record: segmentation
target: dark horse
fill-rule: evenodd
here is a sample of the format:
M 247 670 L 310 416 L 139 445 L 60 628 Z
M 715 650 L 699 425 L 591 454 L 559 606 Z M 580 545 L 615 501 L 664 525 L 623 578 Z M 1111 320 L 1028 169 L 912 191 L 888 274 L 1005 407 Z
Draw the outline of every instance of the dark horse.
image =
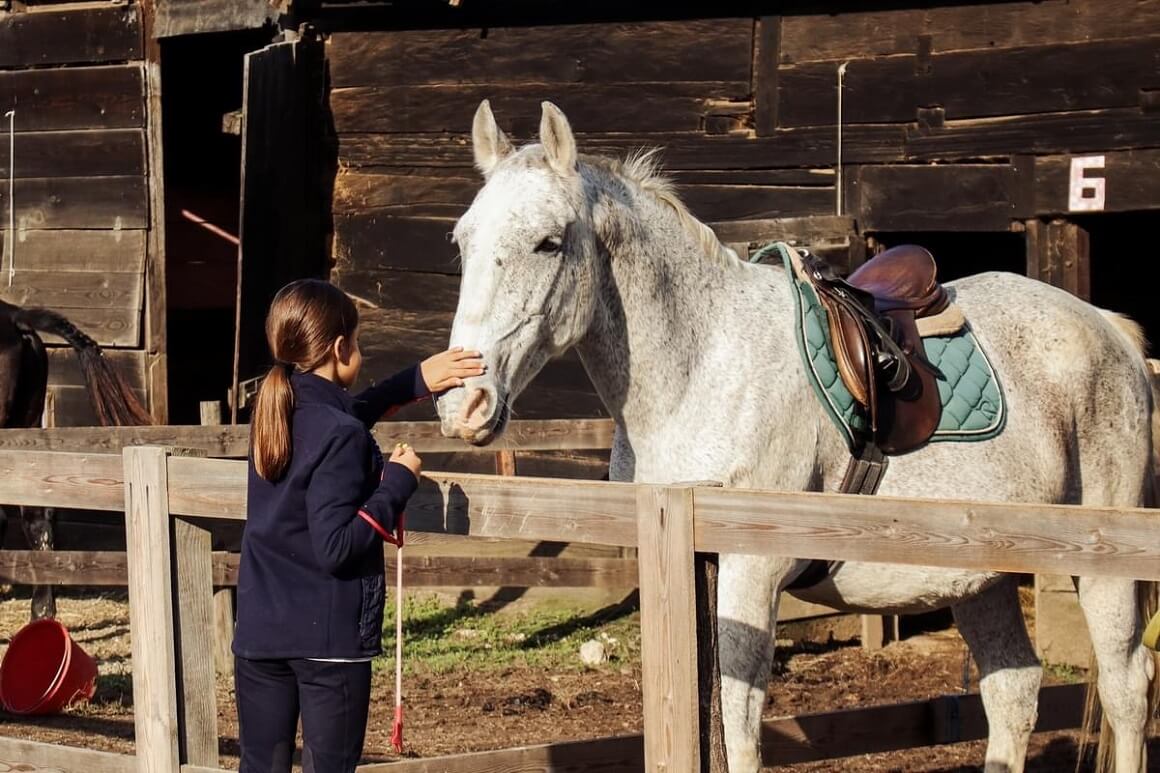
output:
M 40 426 L 45 402 L 48 372 L 48 357 L 38 332 L 54 334 L 68 342 L 76 352 L 90 399 L 101 426 L 143 425 L 152 423 L 150 416 L 121 377 L 111 366 L 97 343 L 60 314 L 41 308 L 21 308 L 0 300 L 0 428 L 30 428 Z M 53 548 L 53 512 L 50 508 L 20 507 L 21 519 L 27 541 L 33 549 L 48 550 Z M 35 588 L 32 603 L 32 619 L 55 616 L 55 599 L 50 585 Z M 0 546 L 3 545 L 7 522 L 6 510 L 0 505 Z

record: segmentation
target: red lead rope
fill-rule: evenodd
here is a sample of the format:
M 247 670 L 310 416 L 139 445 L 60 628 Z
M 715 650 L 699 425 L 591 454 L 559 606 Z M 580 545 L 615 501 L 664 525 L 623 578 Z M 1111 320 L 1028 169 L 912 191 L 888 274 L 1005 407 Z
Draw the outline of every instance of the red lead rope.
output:
M 400 514 L 399 521 L 398 537 L 392 535 L 367 512 L 360 509 L 357 514 L 367 523 L 387 542 L 397 546 L 396 560 L 396 645 L 395 660 L 396 664 L 395 711 L 391 742 L 397 752 L 401 753 L 403 748 L 403 719 L 402 674 L 403 612 L 403 583 L 402 556 L 403 552 L 405 513 Z
M 403 618 L 403 597 L 402 540 L 400 539 L 397 549 L 396 560 L 396 643 L 395 661 L 396 665 L 395 682 L 395 714 L 391 742 L 397 753 L 401 753 L 403 749 L 403 709 L 402 676 Z

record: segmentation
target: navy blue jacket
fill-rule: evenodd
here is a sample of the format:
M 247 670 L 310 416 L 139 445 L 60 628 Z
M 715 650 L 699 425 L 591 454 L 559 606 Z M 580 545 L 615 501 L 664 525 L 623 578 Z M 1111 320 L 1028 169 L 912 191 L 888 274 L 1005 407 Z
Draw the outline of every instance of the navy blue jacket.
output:
M 250 459 L 247 516 L 242 541 L 234 654 L 249 659 L 328 658 L 362 658 L 380 654 L 384 599 L 383 537 L 358 512 L 362 510 L 392 534 L 407 501 L 418 485 L 414 475 L 401 464 L 386 464 L 368 429 L 390 409 L 429 395 L 417 365 L 353 397 L 339 385 L 313 374 L 293 374 L 292 457 L 284 477 L 273 483 L 259 477 Z

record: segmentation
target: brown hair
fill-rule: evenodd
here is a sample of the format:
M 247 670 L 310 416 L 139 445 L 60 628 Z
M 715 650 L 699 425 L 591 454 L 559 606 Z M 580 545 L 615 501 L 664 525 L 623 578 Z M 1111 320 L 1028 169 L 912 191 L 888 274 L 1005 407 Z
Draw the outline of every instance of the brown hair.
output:
M 303 279 L 288 284 L 277 293 L 270 307 L 265 326 L 267 340 L 275 362 L 259 389 L 251 422 L 251 450 L 256 471 L 264 480 L 277 481 L 284 475 L 292 456 L 292 417 L 294 398 L 289 378 L 291 371 L 309 372 L 325 364 L 339 335 L 352 340 L 358 324 L 358 310 L 347 295 L 328 282 L 315 279 Z

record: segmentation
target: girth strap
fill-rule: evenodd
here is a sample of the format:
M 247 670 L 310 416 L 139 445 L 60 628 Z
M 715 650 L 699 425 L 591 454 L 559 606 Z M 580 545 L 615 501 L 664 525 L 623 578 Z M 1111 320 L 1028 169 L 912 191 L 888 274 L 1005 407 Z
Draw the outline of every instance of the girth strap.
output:
M 877 445 L 870 443 L 862 447 L 856 455 L 851 456 L 839 492 L 844 493 L 875 495 L 888 464 L 888 459 Z M 814 559 L 799 576 L 783 589 L 788 590 L 798 590 L 808 588 L 818 584 L 834 573 L 843 562 Z

